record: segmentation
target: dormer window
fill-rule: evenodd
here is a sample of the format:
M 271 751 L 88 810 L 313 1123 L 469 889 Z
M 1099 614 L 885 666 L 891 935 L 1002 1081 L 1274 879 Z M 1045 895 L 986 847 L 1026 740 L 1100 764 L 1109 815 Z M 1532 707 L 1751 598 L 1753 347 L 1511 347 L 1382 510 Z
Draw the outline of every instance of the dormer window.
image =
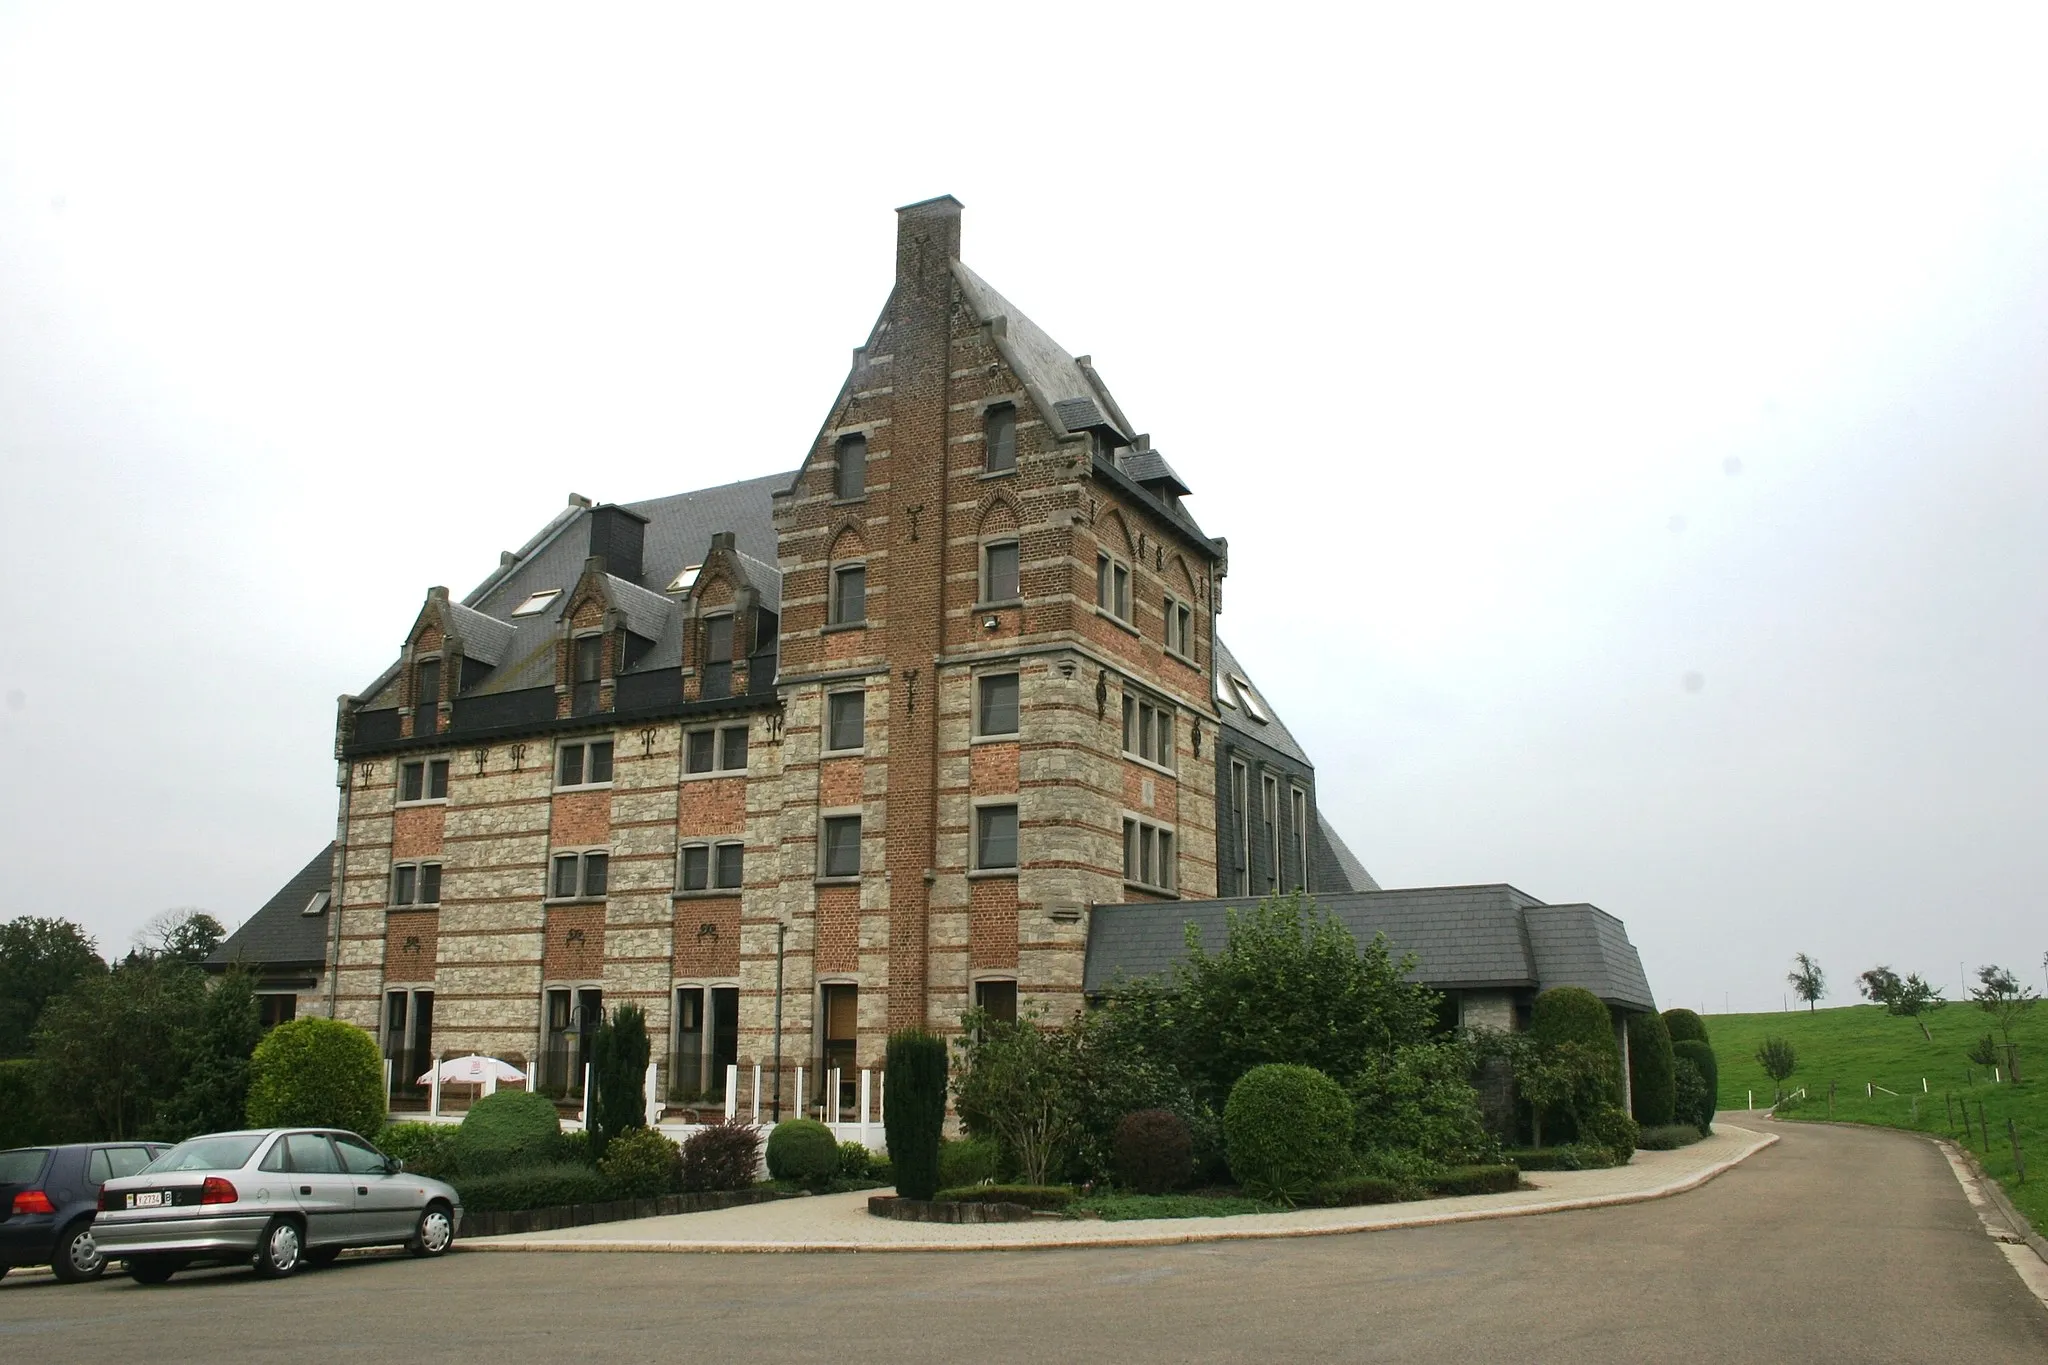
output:
M 561 589 L 550 589 L 535 592 L 514 607 L 511 613 L 512 617 L 522 617 L 536 615 L 547 609 L 561 594 Z
M 441 661 L 437 658 L 428 658 L 416 663 L 413 714 L 413 735 L 418 736 L 435 734 L 438 730 L 440 689 Z
M 603 637 L 600 633 L 575 637 L 571 642 L 572 664 L 572 714 L 579 716 L 593 714 L 599 710 L 603 645 Z
M 865 496 L 865 471 L 867 459 L 867 438 L 863 435 L 855 434 L 842 438 L 837 447 L 835 495 L 840 500 L 860 499 Z
M 734 642 L 734 616 L 728 613 L 707 618 L 704 623 L 704 644 L 705 654 L 702 671 L 701 698 L 707 700 L 732 696 L 732 666 Z
M 985 420 L 985 471 L 992 474 L 1014 471 L 1016 467 L 1016 412 L 1013 405 L 1005 403 L 996 405 L 988 409 Z
M 673 593 L 686 592 L 694 586 L 704 566 L 700 563 L 684 566 L 669 585 L 667 591 Z

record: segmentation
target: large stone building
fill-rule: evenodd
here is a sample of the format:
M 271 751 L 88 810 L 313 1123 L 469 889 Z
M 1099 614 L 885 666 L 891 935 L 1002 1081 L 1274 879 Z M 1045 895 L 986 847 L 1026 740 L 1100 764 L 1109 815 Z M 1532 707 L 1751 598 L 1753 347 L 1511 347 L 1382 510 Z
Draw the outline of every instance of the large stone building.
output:
M 1300 887 L 1331 894 L 1378 889 L 1318 814 L 1313 765 L 1215 634 L 1228 550 L 1184 506 L 1189 490 L 1117 404 L 1087 358 L 1071 356 L 960 262 L 960 204 L 946 197 L 900 209 L 894 289 L 797 471 L 634 504 L 572 503 L 464 597 L 431 588 L 391 667 L 339 709 L 340 806 L 324 902 L 295 880 L 220 956 L 263 959 L 258 940 L 326 934 L 321 971 L 270 972 L 265 990 L 375 1030 L 400 1079 L 426 1070 L 428 1055 L 476 1051 L 538 1063 L 544 1087 L 573 1093 L 597 1013 L 628 1000 L 645 1008 L 673 1097 L 716 1093 L 733 1061 L 793 1068 L 874 1064 L 890 1031 L 912 1023 L 949 1030 L 968 1006 L 1079 1005 L 1095 906 L 1198 901 Z

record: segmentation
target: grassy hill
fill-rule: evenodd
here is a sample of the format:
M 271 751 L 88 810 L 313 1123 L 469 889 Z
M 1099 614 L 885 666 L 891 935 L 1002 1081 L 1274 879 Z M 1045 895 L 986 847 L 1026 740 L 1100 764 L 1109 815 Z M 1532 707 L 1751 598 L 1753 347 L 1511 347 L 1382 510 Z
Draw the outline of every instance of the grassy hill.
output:
M 1979 1036 L 1994 1031 L 1991 1018 L 1973 1005 L 1953 1003 L 1925 1017 L 1934 1041 L 1928 1042 L 1912 1020 L 1891 1017 L 1871 1005 L 1782 1013 L 1711 1015 L 1705 1019 L 1720 1066 L 1720 1108 L 1743 1108 L 1753 1088 L 1759 1106 L 1769 1106 L 1774 1087 L 1754 1057 L 1766 1037 L 1784 1038 L 1797 1050 L 1798 1069 L 1785 1084 L 1789 1092 L 1804 1088 L 1808 1095 L 1779 1109 L 1786 1118 L 1827 1119 L 1905 1128 L 1963 1139 L 1962 1105 L 1968 1104 L 1970 1146 L 2038 1229 L 2048 1229 L 2048 1002 L 2031 1010 L 2014 1032 L 2024 1081 L 1995 1083 L 1990 1070 L 1972 1065 L 1965 1056 Z M 2031 1178 L 2018 1181 L 2006 1120 L 2015 1124 Z M 1991 1131 L 1988 1146 L 1978 1118 L 1980 1104 Z M 1871 1083 L 1897 1094 L 1865 1093 Z M 1832 1110 L 1829 1103 L 1829 1083 L 1835 1086 Z

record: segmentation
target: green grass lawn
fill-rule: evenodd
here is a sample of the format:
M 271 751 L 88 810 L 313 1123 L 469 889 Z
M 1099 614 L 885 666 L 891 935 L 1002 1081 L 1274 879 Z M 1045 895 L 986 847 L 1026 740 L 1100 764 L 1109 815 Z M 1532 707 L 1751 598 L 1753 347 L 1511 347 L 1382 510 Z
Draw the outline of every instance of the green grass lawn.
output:
M 1869 1005 L 1795 1012 L 1705 1016 L 1720 1068 L 1719 1108 L 1743 1108 L 1753 1088 L 1758 1106 L 1769 1106 L 1774 1086 L 1754 1057 L 1766 1037 L 1782 1037 L 1795 1047 L 1799 1064 L 1785 1089 L 1808 1094 L 1779 1108 L 1781 1117 L 1845 1121 L 1903 1128 L 1963 1139 L 1961 1106 L 1968 1105 L 1971 1147 L 2038 1231 L 2048 1227 L 2048 1003 L 2029 1011 L 2013 1034 L 2020 1051 L 2022 1083 L 1994 1083 L 1991 1073 L 1965 1058 L 1977 1038 L 1994 1030 L 1990 1017 L 1971 1004 L 1953 1003 L 1925 1017 L 1934 1041 L 1928 1042 L 1912 1020 L 1892 1017 Z M 2006 1125 L 2013 1120 L 2031 1179 L 2019 1181 Z M 1980 1105 L 1991 1130 L 1988 1146 L 1978 1118 Z M 1897 1094 L 1865 1091 L 1872 1084 Z

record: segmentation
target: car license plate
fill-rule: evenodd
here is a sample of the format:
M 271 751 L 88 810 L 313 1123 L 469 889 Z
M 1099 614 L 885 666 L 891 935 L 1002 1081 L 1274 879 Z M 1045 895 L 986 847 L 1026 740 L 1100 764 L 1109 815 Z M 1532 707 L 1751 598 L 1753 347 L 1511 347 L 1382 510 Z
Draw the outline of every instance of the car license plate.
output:
M 131 1193 L 128 1199 L 128 1208 L 162 1207 L 168 1202 L 168 1194 L 162 1190 Z

